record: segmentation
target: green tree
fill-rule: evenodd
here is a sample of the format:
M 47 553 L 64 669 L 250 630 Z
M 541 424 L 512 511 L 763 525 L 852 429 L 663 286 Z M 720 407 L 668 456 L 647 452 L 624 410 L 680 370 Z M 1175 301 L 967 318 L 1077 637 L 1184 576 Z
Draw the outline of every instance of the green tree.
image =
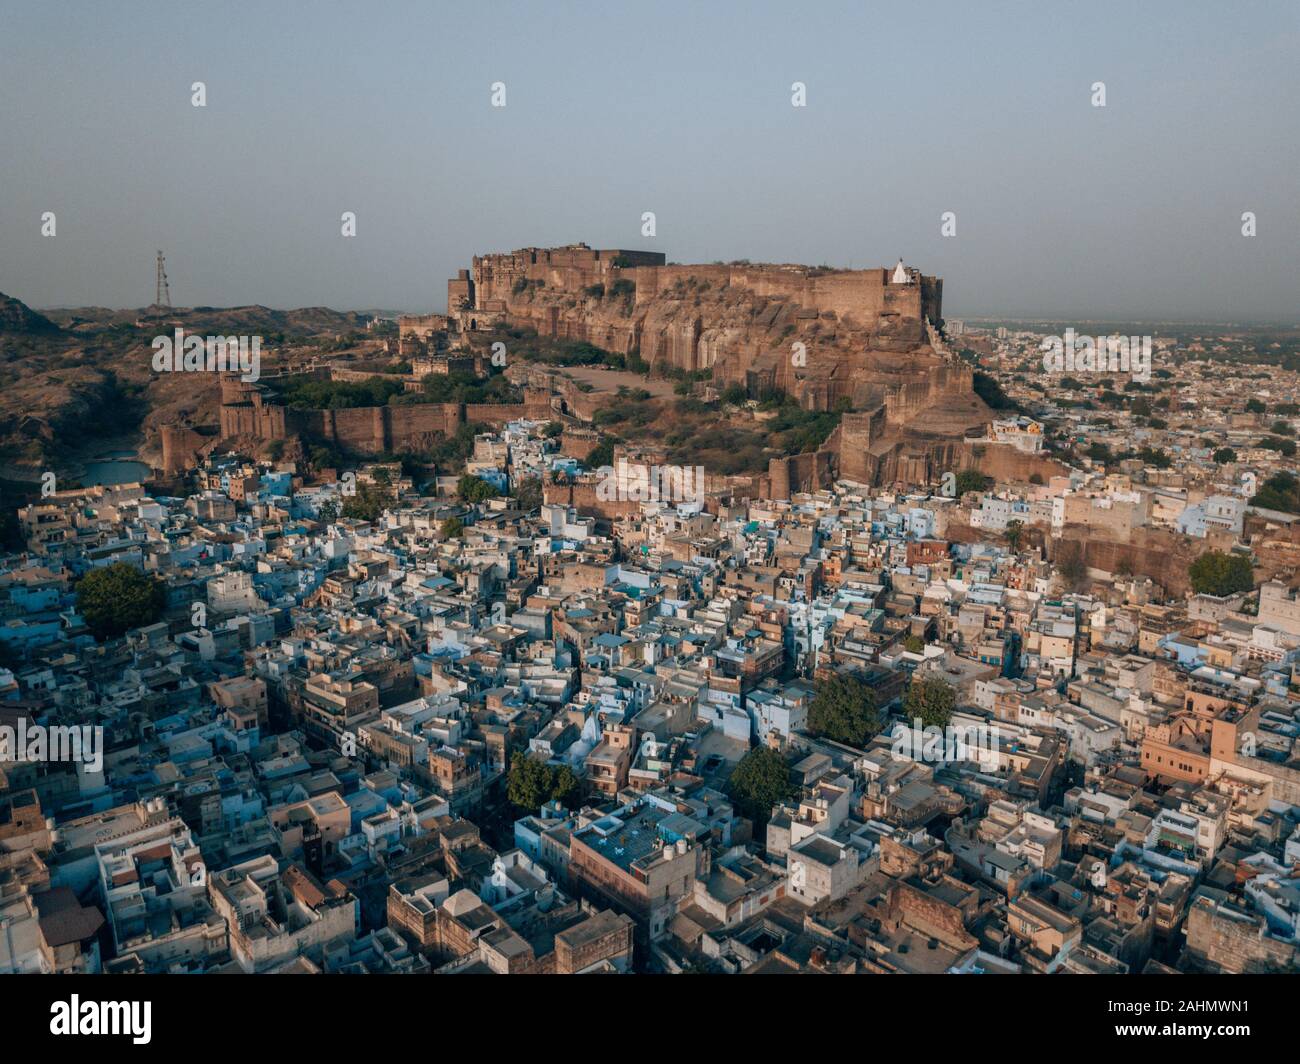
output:
M 478 477 L 470 474 L 465 474 L 458 480 L 458 494 L 467 501 L 471 503 L 477 503 L 496 496 L 500 493 L 490 484 Z
M 721 398 L 724 403 L 732 405 L 743 405 L 748 399 L 748 394 L 744 386 L 737 384 L 730 384 L 723 392 Z
M 126 563 L 118 562 L 105 567 L 93 569 L 77 583 L 76 592 L 78 610 L 96 639 L 118 636 L 129 630 L 153 623 L 162 613 L 166 600 L 165 584 Z
M 914 635 L 909 635 L 904 641 L 904 649 L 910 653 L 919 654 L 923 652 L 925 644 L 921 637 Z
M 992 482 L 990 478 L 973 469 L 968 469 L 958 472 L 956 479 L 956 489 L 959 496 L 968 492 L 986 490 Z
M 1213 461 L 1217 464 L 1228 464 L 1235 463 L 1237 459 L 1236 451 L 1228 447 L 1223 447 L 1214 451 L 1213 456 Z
M 748 752 L 739 763 L 727 782 L 726 790 L 738 813 L 757 824 L 766 823 L 775 805 L 796 795 L 799 791 L 790 780 L 789 767 L 781 754 L 770 747 L 760 746 Z
M 1248 557 L 1238 554 L 1229 554 L 1217 551 L 1211 551 L 1202 555 L 1189 566 L 1189 576 L 1193 591 L 1199 594 L 1208 594 L 1221 597 L 1252 590 L 1254 585 L 1252 565 Z
M 594 448 L 583 461 L 586 467 L 593 470 L 613 464 L 614 452 L 614 442 L 606 438 Z
M 1008 522 L 1005 532 L 1005 536 L 1009 547 L 1012 553 L 1016 553 L 1023 536 L 1023 523 L 1018 520 L 1012 520 Z
M 1084 583 L 1087 577 L 1087 566 L 1082 545 L 1073 541 L 1067 541 L 1062 547 L 1061 552 L 1055 563 L 1065 585 L 1070 588 L 1077 589 Z
M 450 517 L 442 522 L 441 527 L 441 532 L 444 538 L 450 539 L 461 538 L 464 533 L 464 525 L 460 518 L 454 517 Z
M 1288 472 L 1280 472 L 1270 477 L 1251 500 L 1251 504 L 1262 508 L 1276 510 L 1289 513 L 1300 513 L 1300 480 Z
M 1245 410 L 1249 413 L 1264 413 L 1266 409 L 1265 404 L 1258 399 L 1252 398 L 1246 403 Z
M 946 727 L 949 722 L 956 700 L 956 690 L 949 684 L 938 676 L 914 677 L 905 692 L 903 704 L 904 715 L 907 722 L 919 717 L 924 726 Z
M 816 683 L 814 697 L 809 709 L 808 726 L 813 733 L 835 741 L 858 747 L 864 746 L 880 730 L 882 723 L 877 712 L 875 692 L 855 675 L 838 672 Z
M 375 521 L 391 502 L 391 496 L 377 484 L 357 484 L 356 493 L 345 498 L 341 514 L 346 518 L 370 522 Z
M 1293 456 L 1297 450 L 1297 443 L 1291 439 L 1269 436 L 1260 441 L 1258 446 L 1263 449 L 1275 450 L 1287 457 Z
M 513 755 L 507 779 L 507 795 L 512 804 L 521 810 L 536 812 L 546 802 L 553 800 L 565 803 L 575 797 L 580 789 L 580 781 L 567 765 L 557 767 L 521 752 L 517 752 Z
M 541 479 L 537 477 L 528 477 L 518 483 L 514 493 L 515 505 L 521 512 L 528 513 L 541 507 L 543 499 Z

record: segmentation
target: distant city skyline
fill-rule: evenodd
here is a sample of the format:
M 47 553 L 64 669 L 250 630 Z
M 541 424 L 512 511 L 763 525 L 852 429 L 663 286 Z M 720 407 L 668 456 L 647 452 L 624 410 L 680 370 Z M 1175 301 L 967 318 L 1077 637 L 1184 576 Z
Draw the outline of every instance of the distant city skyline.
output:
M 330 3 L 270 8 L 245 3 L 188 9 L 141 1 L 103 17 L 96 5 L 7 3 L 1 46 L 0 290 L 38 309 L 90 305 L 138 307 L 153 301 L 155 249 L 164 249 L 175 304 L 441 311 L 447 279 L 477 254 L 575 242 L 660 251 L 678 263 L 742 259 L 860 268 L 904 261 L 943 278 L 945 317 L 1232 323 L 1296 322 L 1297 239 L 1295 101 L 1300 94 L 1300 9 L 1290 3 L 1093 5 L 1082 8 L 937 3 L 920 12 L 865 5 L 664 5 L 651 10 L 603 5 L 458 7 Z M 356 237 L 340 235 L 342 212 L 356 212 Z M 643 212 L 655 212 L 656 236 L 641 236 Z M 954 212 L 956 236 L 941 236 L 941 215 Z M 192 107 L 192 84 L 203 81 L 207 106 Z M 794 82 L 806 85 L 806 107 L 791 106 Z M 492 107 L 491 86 L 505 84 L 506 107 Z M 43 213 L 55 213 L 56 236 L 42 236 Z M 1243 212 L 1256 216 L 1256 236 L 1242 236 Z M 1106 107 L 1093 107 L 1094 83 L 1105 83 Z

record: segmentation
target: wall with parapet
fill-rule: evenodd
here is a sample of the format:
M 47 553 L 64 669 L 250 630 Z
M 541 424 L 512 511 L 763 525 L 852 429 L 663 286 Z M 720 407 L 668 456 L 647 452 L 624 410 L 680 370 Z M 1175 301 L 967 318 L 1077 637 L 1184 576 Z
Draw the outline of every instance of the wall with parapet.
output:
M 549 419 L 554 415 L 550 391 L 525 389 L 525 402 L 516 404 L 437 404 L 423 403 L 323 410 L 289 410 L 257 387 L 243 385 L 223 387 L 223 404 L 220 411 L 221 439 L 242 435 L 264 440 L 300 435 L 360 454 L 391 453 L 429 448 L 439 437 L 453 435 L 463 424 L 484 423 L 498 430 L 508 422 L 522 418 Z

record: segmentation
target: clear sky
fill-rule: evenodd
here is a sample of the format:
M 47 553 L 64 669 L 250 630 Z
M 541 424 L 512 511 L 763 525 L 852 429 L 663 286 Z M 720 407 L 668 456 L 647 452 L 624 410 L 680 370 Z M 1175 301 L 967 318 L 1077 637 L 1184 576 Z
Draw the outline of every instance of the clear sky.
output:
M 1295 321 L 1300 318 L 1300 3 L 1275 2 L 1027 3 L 621 2 L 187 2 L 0 2 L 0 290 L 35 306 L 144 306 L 153 300 L 155 249 L 166 250 L 174 304 L 442 310 L 446 279 L 477 253 L 574 242 L 658 250 L 677 262 L 746 259 L 864 267 L 906 262 L 945 278 L 944 315 Z M 657 237 L 641 237 L 641 212 L 656 212 Z M 357 212 L 357 236 L 340 236 L 342 212 Z M 791 107 L 792 82 L 807 84 L 807 107 Z M 1256 212 L 1258 236 L 1242 237 L 1242 212 Z M 192 82 L 206 82 L 207 107 L 191 106 Z M 955 211 L 957 236 L 940 236 L 942 212 Z M 491 107 L 491 84 L 506 83 L 506 108 Z M 41 236 L 42 212 L 56 212 L 57 236 Z M 1106 107 L 1090 103 L 1095 81 L 1106 83 Z

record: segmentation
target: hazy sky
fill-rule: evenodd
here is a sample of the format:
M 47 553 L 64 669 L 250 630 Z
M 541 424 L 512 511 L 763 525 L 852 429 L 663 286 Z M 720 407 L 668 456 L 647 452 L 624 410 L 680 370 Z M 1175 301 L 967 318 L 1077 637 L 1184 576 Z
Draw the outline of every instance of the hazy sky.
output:
M 779 2 L 414 3 L 0 2 L 0 290 L 33 305 L 146 306 L 154 297 L 154 249 L 165 249 L 174 304 L 443 310 L 446 279 L 475 253 L 574 242 L 656 250 L 679 262 L 746 259 L 864 267 L 905 261 L 944 278 L 944 314 L 1295 321 L 1300 317 L 1300 4 L 1239 2 L 946 4 Z M 657 213 L 657 238 L 641 237 L 642 211 Z M 791 82 L 807 83 L 807 107 L 791 107 Z M 356 211 L 357 236 L 341 237 L 341 212 Z M 940 237 L 942 212 L 956 212 L 957 236 Z M 1243 238 L 1241 214 L 1255 211 L 1259 235 Z M 207 107 L 191 106 L 192 82 L 206 82 Z M 56 212 L 57 236 L 41 237 L 43 211 Z M 506 83 L 506 108 L 490 106 L 494 81 Z M 1091 85 L 1105 82 L 1106 107 L 1091 106 Z

